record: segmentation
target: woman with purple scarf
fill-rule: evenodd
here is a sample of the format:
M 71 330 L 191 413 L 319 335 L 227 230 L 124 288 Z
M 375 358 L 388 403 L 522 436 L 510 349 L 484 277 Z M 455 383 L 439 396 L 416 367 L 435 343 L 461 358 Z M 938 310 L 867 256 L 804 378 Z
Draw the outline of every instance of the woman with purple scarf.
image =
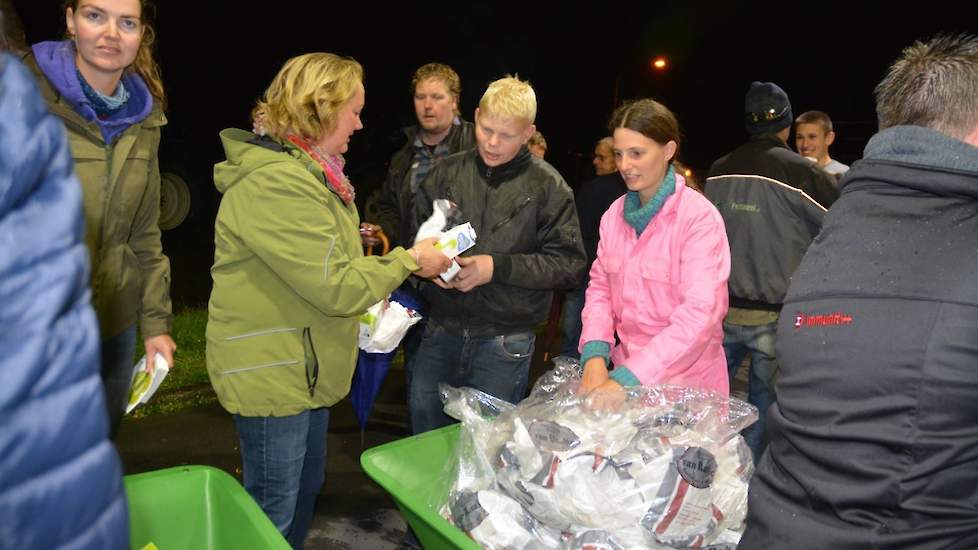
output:
M 172 366 L 176 346 L 170 335 L 172 318 L 169 291 L 170 270 L 168 258 L 162 253 L 159 228 L 160 182 L 158 155 L 165 97 L 159 71 L 150 49 L 156 36 L 146 13 L 151 7 L 146 0 L 70 0 L 64 4 L 68 40 L 35 44 L 24 60 L 36 72 L 45 101 L 67 130 L 77 175 L 83 187 L 87 247 L 91 263 L 92 300 L 100 325 L 102 365 L 101 376 L 106 393 L 111 431 L 114 436 L 125 409 L 131 377 L 138 321 L 150 367 L 157 352 Z

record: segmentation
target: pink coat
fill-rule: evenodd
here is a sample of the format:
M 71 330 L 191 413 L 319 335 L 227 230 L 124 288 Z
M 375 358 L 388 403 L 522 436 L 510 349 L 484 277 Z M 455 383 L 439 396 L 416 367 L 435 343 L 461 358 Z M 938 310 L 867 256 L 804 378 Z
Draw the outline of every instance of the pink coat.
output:
M 583 326 L 580 346 L 594 339 L 614 344 L 616 332 L 621 342 L 611 350 L 613 364 L 626 366 L 643 384 L 673 384 L 716 391 L 725 395 L 729 394 L 728 374 L 722 342 L 723 336 L 722 321 L 728 309 L 727 282 L 730 270 L 730 253 L 723 220 L 713 204 L 694 190 L 686 187 L 682 176 L 676 175 L 676 189 L 639 237 L 624 218 L 625 195 L 613 203 L 602 217 L 597 257 L 592 266 L 582 318 Z

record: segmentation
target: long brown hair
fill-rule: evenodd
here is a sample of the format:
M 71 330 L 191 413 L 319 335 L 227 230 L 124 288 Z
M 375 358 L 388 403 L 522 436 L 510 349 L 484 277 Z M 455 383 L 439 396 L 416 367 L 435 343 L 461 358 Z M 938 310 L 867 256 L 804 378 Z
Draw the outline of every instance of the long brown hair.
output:
M 152 22 L 156 14 L 155 5 L 149 0 L 138 0 L 140 5 L 140 22 L 144 29 L 140 45 L 135 60 L 126 70 L 132 71 L 139 75 L 146 84 L 151 94 L 162 110 L 166 111 L 167 101 L 159 66 L 153 55 L 153 48 L 156 38 L 156 33 Z M 77 13 L 79 0 L 65 0 L 63 7 L 63 14 L 70 8 Z
M 26 40 L 22 24 L 10 0 L 0 0 L 0 51 L 6 50 L 15 54 L 21 54 L 27 51 Z
M 664 105 L 650 98 L 632 101 L 619 106 L 613 113 L 609 122 L 609 131 L 613 134 L 615 129 L 620 128 L 628 129 L 639 133 L 663 146 L 670 141 L 676 142 L 676 151 L 671 160 L 677 160 L 681 141 L 679 125 L 675 115 Z

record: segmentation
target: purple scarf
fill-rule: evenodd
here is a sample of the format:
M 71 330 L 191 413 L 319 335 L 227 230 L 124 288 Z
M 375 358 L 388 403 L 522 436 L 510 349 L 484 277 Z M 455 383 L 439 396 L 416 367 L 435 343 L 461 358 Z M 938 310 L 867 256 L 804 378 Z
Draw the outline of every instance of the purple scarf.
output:
M 99 118 L 84 92 L 78 76 L 75 60 L 75 48 L 71 40 L 56 42 L 52 41 L 36 43 L 32 48 L 37 64 L 40 69 L 55 90 L 62 95 L 75 111 L 87 121 L 96 123 L 106 144 L 112 144 L 119 135 L 131 126 L 144 120 L 151 112 L 153 105 L 153 98 L 146 84 L 138 74 L 128 70 L 123 73 L 122 80 L 126 88 L 130 93 L 130 98 L 121 109 L 105 118 Z

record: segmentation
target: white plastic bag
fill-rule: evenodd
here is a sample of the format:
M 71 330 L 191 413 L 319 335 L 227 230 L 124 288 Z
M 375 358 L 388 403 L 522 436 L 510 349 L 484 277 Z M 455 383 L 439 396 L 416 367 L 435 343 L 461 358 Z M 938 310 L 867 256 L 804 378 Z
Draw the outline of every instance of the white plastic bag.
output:
M 579 395 L 580 375 L 576 361 L 561 360 L 555 369 L 540 378 L 529 397 L 517 405 L 498 409 L 498 414 L 486 414 L 486 395 L 471 388 L 440 388 L 446 412 L 462 421 L 454 473 L 455 485 L 442 509 L 444 516 L 457 521 L 457 510 L 447 510 L 462 495 L 478 494 L 481 516 L 498 518 L 478 530 L 472 521 L 459 525 L 486 547 L 506 546 L 514 541 L 533 548 L 607 548 L 611 549 L 734 548 L 746 514 L 748 484 L 753 468 L 749 449 L 738 432 L 756 420 L 756 407 L 712 392 L 675 386 L 646 386 L 627 388 L 625 403 L 616 411 L 596 411 L 586 407 L 587 395 Z M 508 497 L 521 506 L 527 518 L 514 527 L 511 518 L 522 518 L 516 511 L 493 510 L 485 495 L 491 490 Z
M 433 237 L 439 239 L 435 246 L 453 261 L 450 267 L 439 276 L 446 282 L 451 281 L 460 270 L 458 263 L 454 261 L 455 257 L 474 246 L 477 236 L 475 231 L 469 222 L 459 224 L 458 221 L 461 217 L 461 212 L 455 204 L 445 199 L 435 199 L 433 203 L 433 213 L 420 227 L 415 238 L 415 243 Z
M 133 369 L 129 398 L 126 410 L 126 415 L 141 404 L 147 403 L 157 390 L 167 375 L 170 369 L 168 363 L 160 353 L 156 353 L 152 372 L 148 371 L 146 358 L 144 355 Z
M 412 326 L 421 320 L 422 316 L 414 310 L 407 308 L 395 301 L 385 299 L 370 307 L 361 317 L 358 342 L 360 349 L 370 353 L 387 353 L 396 349 L 400 342 Z

